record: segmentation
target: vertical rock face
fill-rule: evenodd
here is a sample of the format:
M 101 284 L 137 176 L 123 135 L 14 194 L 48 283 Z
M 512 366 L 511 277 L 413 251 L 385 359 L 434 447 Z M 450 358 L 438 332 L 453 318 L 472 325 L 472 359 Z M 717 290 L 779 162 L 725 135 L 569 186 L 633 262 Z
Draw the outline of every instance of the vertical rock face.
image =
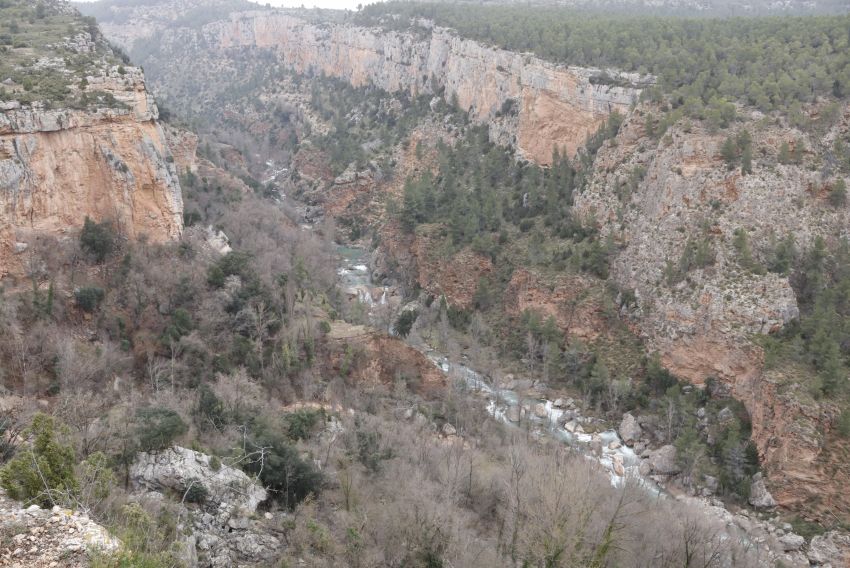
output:
M 518 110 L 518 121 L 511 121 L 509 140 L 525 156 L 539 163 L 549 163 L 554 149 L 573 154 L 612 111 L 625 112 L 641 93 L 637 88 L 593 84 L 592 77 L 601 74 L 598 70 L 557 66 L 531 56 L 487 47 L 477 42 L 460 38 L 441 28 L 432 29 L 430 38 L 420 39 L 409 33 L 388 32 L 346 25 L 317 26 L 288 15 L 262 12 L 245 14 L 207 26 L 205 33 L 207 39 L 225 48 L 252 46 L 276 49 L 288 65 L 300 72 L 318 72 L 349 80 L 355 87 L 370 83 L 389 91 L 407 91 L 413 94 L 430 93 L 444 89 L 448 99 L 455 97 L 461 108 L 468 109 L 474 120 L 491 122 Z M 626 77 L 637 83 L 639 76 Z M 501 125 L 495 124 L 494 137 Z
M 184 28 L 151 29 L 136 26 L 136 18 L 121 24 L 107 23 L 104 27 L 106 34 L 129 50 L 156 39 L 162 50 L 181 58 L 188 48 L 209 55 L 209 50 L 237 51 L 247 48 L 271 50 L 286 67 L 302 73 L 321 73 L 348 81 L 355 86 L 374 85 L 391 92 L 405 91 L 414 95 L 443 92 L 447 100 L 453 99 L 477 121 L 489 123 L 493 140 L 516 147 L 523 156 L 542 164 L 548 164 L 555 149 L 572 155 L 613 111 L 625 113 L 640 95 L 639 85 L 650 82 L 651 78 L 616 73 L 617 83 L 635 86 L 618 86 L 599 84 L 602 70 L 559 66 L 528 55 L 488 47 L 477 42 L 458 37 L 446 29 L 434 28 L 423 34 L 387 31 L 341 24 L 315 25 L 288 14 L 272 11 L 233 13 L 229 18 L 206 24 L 199 30 Z
M 158 112 L 151 96 L 147 93 L 141 71 L 131 68 L 112 68 L 99 77 L 87 77 L 88 85 L 95 85 L 99 92 L 111 94 L 110 104 L 86 110 L 61 109 L 47 110 L 36 104 L 23 108 L 15 102 L 0 103 L 0 257 L 0 276 L 19 272 L 22 265 L 21 252 L 36 234 L 66 235 L 81 227 L 87 215 L 96 220 L 110 219 L 122 234 L 132 239 L 145 235 L 156 243 L 175 238 L 182 232 L 182 199 L 176 170 L 161 129 L 157 122 Z

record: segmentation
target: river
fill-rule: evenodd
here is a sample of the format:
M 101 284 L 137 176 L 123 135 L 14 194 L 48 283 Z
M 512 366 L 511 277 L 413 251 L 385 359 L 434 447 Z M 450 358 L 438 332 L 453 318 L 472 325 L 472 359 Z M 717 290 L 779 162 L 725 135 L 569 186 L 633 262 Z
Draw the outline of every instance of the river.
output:
M 661 490 L 655 482 L 640 475 L 638 470 L 640 459 L 633 450 L 624 444 L 615 430 L 607 429 L 593 433 L 585 433 L 583 428 L 595 419 L 582 416 L 579 409 L 573 400 L 568 398 L 551 400 L 544 398 L 529 397 L 507 388 L 494 388 L 486 376 L 462 362 L 452 360 L 435 349 L 407 342 L 429 358 L 432 362 L 452 379 L 456 387 L 472 392 L 481 398 L 491 416 L 512 427 L 518 427 L 523 423 L 530 424 L 537 433 L 548 436 L 574 448 L 589 458 L 597 460 L 609 472 L 613 485 L 620 485 L 628 478 L 636 480 L 654 495 L 662 495 Z M 339 264 L 337 271 L 344 289 L 352 299 L 356 298 L 369 307 L 371 314 L 375 307 L 386 304 L 390 290 L 386 287 L 373 284 L 370 276 L 368 252 L 362 248 L 351 246 L 339 246 L 338 250 Z
M 571 447 L 587 459 L 596 461 L 607 471 L 612 485 L 619 487 L 629 480 L 644 488 L 651 497 L 661 499 L 674 497 L 650 478 L 639 472 L 641 459 L 632 449 L 624 444 L 616 431 L 610 428 L 600 429 L 600 420 L 581 415 L 579 407 L 571 398 L 553 400 L 523 395 L 509 388 L 495 388 L 486 375 L 477 371 L 465 362 L 453 360 L 432 347 L 406 342 L 421 352 L 448 376 L 455 387 L 469 392 L 481 400 L 492 417 L 512 428 L 531 428 L 536 434 L 549 437 Z M 719 502 L 679 495 L 679 499 L 685 500 L 708 516 L 718 519 L 724 523 L 725 538 L 733 538 L 746 548 L 755 548 L 768 567 L 780 560 L 789 566 L 809 566 L 803 553 L 786 554 L 774 537 L 781 534 L 770 521 L 761 521 L 745 510 L 734 513 L 725 509 Z M 363 248 L 349 245 L 337 247 L 339 262 L 337 271 L 342 286 L 352 300 L 356 298 L 366 306 L 370 319 L 374 322 L 374 317 L 398 290 L 373 284 L 369 266 L 369 253 Z M 593 425 L 588 428 L 593 433 L 584 431 L 584 425 Z

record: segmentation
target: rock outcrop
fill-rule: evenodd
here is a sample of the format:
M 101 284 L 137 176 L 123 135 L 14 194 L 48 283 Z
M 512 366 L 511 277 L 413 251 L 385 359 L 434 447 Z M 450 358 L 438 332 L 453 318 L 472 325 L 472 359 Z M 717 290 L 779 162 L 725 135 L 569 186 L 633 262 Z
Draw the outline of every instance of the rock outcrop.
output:
M 106 102 L 93 108 L 79 109 L 64 108 L 50 109 L 41 104 L 22 105 L 13 101 L 0 105 L 0 277 L 20 272 L 24 262 L 22 253 L 38 235 L 70 236 L 83 225 L 86 216 L 96 220 L 111 220 L 120 233 L 132 239 L 145 235 L 153 242 L 163 242 L 178 237 L 182 229 L 182 198 L 177 173 L 162 131 L 157 121 L 158 111 L 151 95 L 147 92 L 141 70 L 129 67 L 113 66 L 101 69 L 101 75 L 85 77 L 89 89 L 95 89 Z
M 743 118 L 727 132 L 713 132 L 701 124 L 682 121 L 659 139 L 646 135 L 647 108 L 641 107 L 626 119 L 614 143 L 607 143 L 599 150 L 589 186 L 576 197 L 576 210 L 619 245 L 611 263 L 611 276 L 621 289 L 632 291 L 638 305 L 627 310 L 635 327 L 672 373 L 700 386 L 713 377 L 745 405 L 752 418 L 752 435 L 762 460 L 767 485 L 779 505 L 797 509 L 829 509 L 832 514 L 845 515 L 850 506 L 834 472 L 847 470 L 846 461 L 837 456 L 844 443 L 829 434 L 837 412 L 828 400 L 815 401 L 784 368 L 764 369 L 764 351 L 752 338 L 777 332 L 800 314 L 788 275 L 764 270 L 778 241 L 792 234 L 798 250 L 807 250 L 819 235 L 829 240 L 846 233 L 849 209 L 845 206 L 833 207 L 826 202 L 824 187 L 835 182 L 805 160 L 799 165 L 778 163 L 779 146 L 801 140 L 815 153 L 826 152 L 834 140 L 846 136 L 850 126 L 850 107 L 843 108 L 843 117 L 825 133 L 803 133 L 786 124 L 767 123 L 757 114 Z M 753 137 L 753 173 L 746 175 L 726 164 L 719 153 L 725 139 L 746 128 Z M 682 268 L 687 248 L 701 242 L 712 258 L 705 265 Z M 746 232 L 750 259 L 743 258 L 739 248 L 741 230 Z M 760 264 L 759 271 L 748 268 L 748 263 Z
M 850 538 L 846 534 L 835 531 L 829 531 L 827 533 L 813 537 L 811 541 L 807 552 L 807 556 L 811 564 L 815 566 L 830 566 L 835 568 L 850 565 Z
M 658 449 L 651 452 L 647 460 L 652 474 L 663 475 L 674 475 L 680 472 L 681 468 L 678 463 L 677 458 L 677 452 L 675 447 L 671 445 L 665 445 Z
M 272 526 L 255 517 L 257 506 L 267 498 L 266 490 L 242 471 L 219 462 L 208 455 L 181 447 L 175 447 L 156 453 L 140 453 L 130 469 L 130 481 L 138 496 L 142 498 L 171 496 L 184 507 L 198 507 L 189 517 L 191 521 L 191 530 L 184 542 L 184 559 L 191 567 L 202 566 L 221 568 L 237 565 L 267 565 L 280 555 L 281 543 Z
M 766 487 L 763 477 L 761 473 L 757 473 L 753 477 L 751 485 L 750 494 L 748 501 L 752 506 L 758 509 L 762 509 L 775 507 L 777 503 Z
M 459 37 L 447 29 L 431 27 L 402 32 L 393 32 L 344 24 L 314 24 L 283 11 L 260 10 L 233 14 L 226 18 L 206 24 L 199 30 L 188 27 L 172 27 L 172 22 L 144 13 L 136 13 L 104 24 L 105 34 L 129 50 L 156 40 L 161 56 L 190 57 L 194 49 L 217 50 L 223 55 L 243 53 L 246 48 L 274 53 L 282 64 L 297 72 L 337 77 L 357 86 L 371 84 L 391 92 L 403 91 L 412 94 L 443 93 L 446 100 L 455 100 L 474 120 L 490 124 L 491 139 L 517 148 L 522 155 L 539 163 L 549 163 L 555 149 L 572 155 L 613 111 L 626 112 L 639 97 L 642 86 L 652 82 L 653 78 L 607 70 L 559 66 L 529 55 L 494 48 Z M 612 85 L 601 77 L 612 75 L 627 86 Z
M 109 534 L 107 530 L 81 513 L 56 506 L 51 509 L 43 509 L 36 505 L 25 508 L 5 495 L 4 491 L 0 488 L 0 566 L 15 568 L 45 568 L 59 566 L 75 568 L 90 565 L 89 553 L 96 550 L 106 554 L 117 552 L 122 544 Z
M 640 440 L 642 435 L 642 429 L 636 418 L 631 414 L 628 413 L 624 415 L 619 427 L 619 434 L 624 443 L 628 445 L 632 445 Z
M 186 448 L 176 447 L 153 453 L 139 453 L 129 472 L 129 478 L 134 488 L 160 492 L 171 491 L 182 494 L 197 487 L 204 496 L 203 503 L 217 507 L 223 503 L 232 511 L 247 515 L 254 513 L 258 505 L 267 498 L 266 490 L 242 471 L 220 463 L 215 464 L 210 456 Z

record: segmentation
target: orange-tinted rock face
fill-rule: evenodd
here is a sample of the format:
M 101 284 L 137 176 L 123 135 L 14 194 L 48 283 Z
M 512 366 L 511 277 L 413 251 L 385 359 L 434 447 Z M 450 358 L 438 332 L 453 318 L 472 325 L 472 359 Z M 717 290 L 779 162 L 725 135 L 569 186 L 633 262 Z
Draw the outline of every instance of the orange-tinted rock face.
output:
M 592 284 L 587 278 L 574 275 L 559 277 L 552 287 L 544 284 L 538 276 L 524 269 L 516 269 L 504 293 L 505 306 L 509 315 L 518 316 L 528 309 L 539 313 L 545 318 L 552 317 L 558 326 L 567 337 L 588 340 L 596 339 L 605 330 L 606 325 L 601 316 L 601 308 L 588 293 Z
M 413 391 L 426 396 L 438 393 L 446 384 L 446 376 L 420 352 L 397 338 L 391 337 L 362 326 L 357 326 L 335 321 L 331 326 L 331 330 L 327 337 L 330 351 L 328 361 L 333 373 L 339 375 L 343 370 L 348 380 L 361 385 L 382 386 L 386 388 L 392 388 L 401 380 Z
M 525 155 L 532 157 L 537 163 L 550 164 L 554 147 L 560 152 L 572 156 L 583 146 L 587 137 L 595 132 L 606 118 L 609 113 L 590 110 L 573 101 L 561 99 L 549 92 L 539 92 L 525 87 L 522 94 L 522 103 L 520 108 L 517 145 Z M 620 107 L 614 107 L 622 112 Z
M 96 220 L 111 219 L 120 233 L 132 239 L 145 235 L 156 243 L 179 237 L 182 229 L 182 199 L 175 169 L 161 129 L 156 120 L 156 109 L 145 93 L 140 73 L 137 78 L 131 75 L 129 79 L 131 90 L 123 89 L 124 102 L 130 110 L 104 109 L 94 112 L 63 110 L 32 110 L 15 108 L 0 112 L 0 227 L 0 276 L 20 272 L 23 262 L 21 253 L 35 234 L 72 235 L 82 226 L 86 216 Z
M 381 230 L 381 260 L 393 266 L 392 271 L 379 266 L 378 272 L 394 273 L 411 286 L 416 285 L 433 296 L 445 296 L 449 304 L 464 309 L 472 307 L 481 279 L 489 275 L 494 269 L 491 260 L 465 248 L 449 256 L 439 254 L 438 239 L 432 239 L 427 232 L 435 226 L 426 226 L 415 235 L 407 235 L 402 232 L 396 223 L 389 223 Z
M 790 138 L 787 127 L 741 118 L 744 123 L 719 134 L 699 126 L 673 126 L 660 141 L 646 136 L 643 107 L 627 118 L 614 143 L 606 143 L 598 154 L 589 188 L 576 197 L 576 212 L 594 220 L 621 245 L 611 261 L 611 276 L 623 289 L 633 290 L 640 306 L 634 312 L 634 322 L 652 350 L 658 351 L 665 366 L 677 376 L 702 386 L 710 377 L 726 385 L 734 396 L 744 402 L 752 419 L 752 436 L 761 457 L 770 490 L 780 505 L 826 520 L 832 515 L 850 519 L 850 504 L 843 483 L 850 473 L 843 450 L 847 446 L 833 434 L 836 410 L 826 396 L 815 400 L 809 391 L 813 378 L 809 369 L 764 369 L 764 354 L 754 337 L 774 333 L 799 316 L 797 301 L 788 276 L 763 269 L 769 264 L 775 240 L 791 233 L 799 250 L 806 250 L 819 234 L 828 240 L 845 231 L 850 213 L 846 207 L 829 208 L 812 188 L 823 187 L 819 172 L 808 167 L 777 163 L 778 147 Z M 724 139 L 741 128 L 748 128 L 759 154 L 753 161 L 753 174 L 743 176 L 739 169 L 730 170 L 719 154 Z M 688 241 L 706 243 L 713 255 L 712 261 L 677 275 Z M 820 152 L 850 129 L 850 108 L 845 108 L 845 118 L 824 136 L 808 135 L 805 145 Z M 761 268 L 747 269 L 735 239 L 745 229 L 751 257 Z

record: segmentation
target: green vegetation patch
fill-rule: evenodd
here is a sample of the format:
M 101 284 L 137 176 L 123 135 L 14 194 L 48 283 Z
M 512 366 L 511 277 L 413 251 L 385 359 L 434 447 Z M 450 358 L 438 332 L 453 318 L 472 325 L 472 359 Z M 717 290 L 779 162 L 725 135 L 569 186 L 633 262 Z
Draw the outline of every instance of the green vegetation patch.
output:
M 794 103 L 809 102 L 823 96 L 843 98 L 850 95 L 850 16 L 761 18 L 691 19 L 648 16 L 629 16 L 583 12 L 551 7 L 475 5 L 471 4 L 386 2 L 367 6 L 357 17 L 362 24 L 407 28 L 411 18 L 428 18 L 438 25 L 454 28 L 460 35 L 519 52 L 532 52 L 545 59 L 571 65 L 618 68 L 625 71 L 655 74 L 659 79 L 661 88 L 680 104 L 690 101 L 706 104 L 714 98 L 747 102 L 764 110 L 784 108 Z M 400 18 L 387 18 L 388 14 L 399 14 Z
M 0 0 L 0 100 L 16 100 L 26 105 L 38 101 L 50 107 L 73 106 L 86 106 L 86 100 L 79 100 L 75 93 L 85 90 L 85 77 L 96 73 L 101 66 L 121 63 L 121 59 L 112 53 L 102 40 L 98 41 L 99 31 L 93 18 L 86 18 L 66 7 L 45 2 L 32 3 L 21 0 Z M 67 42 L 83 32 L 89 33 L 96 44 L 90 51 L 73 49 Z

